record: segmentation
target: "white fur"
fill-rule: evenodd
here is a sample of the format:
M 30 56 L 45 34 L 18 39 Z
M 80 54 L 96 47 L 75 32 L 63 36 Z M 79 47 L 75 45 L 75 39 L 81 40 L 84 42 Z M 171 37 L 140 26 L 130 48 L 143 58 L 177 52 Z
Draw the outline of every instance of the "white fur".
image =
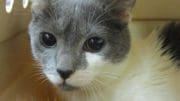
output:
M 49 58 L 49 60 L 45 66 L 44 67 L 43 71 L 49 80 L 54 84 L 58 85 L 62 83 L 63 83 L 63 81 L 59 74 L 57 73 L 56 68 L 55 60 L 51 58 Z
M 82 87 L 86 86 L 90 84 L 94 77 L 94 74 L 92 73 L 87 72 L 89 71 L 80 70 L 76 72 L 70 77 L 70 78 L 65 81 L 70 85 L 77 87 Z
M 79 70 L 74 73 L 70 78 L 66 80 L 67 83 L 73 86 L 78 87 L 82 87 L 86 86 L 90 84 L 94 78 L 94 77 L 96 74 L 97 73 L 93 70 L 97 70 L 97 68 L 104 64 L 103 61 L 102 57 L 96 54 L 88 53 L 86 53 L 86 59 L 88 63 L 88 65 L 86 69 L 87 70 Z
M 86 59 L 88 63 L 91 67 L 93 65 L 95 66 L 91 68 L 95 68 L 96 66 L 104 64 L 105 61 L 102 59 L 104 58 L 96 54 L 90 53 L 86 53 Z
M 60 75 L 49 74 L 51 73 L 46 73 L 47 78 L 54 84 L 61 84 L 62 83 L 62 79 L 58 76 Z

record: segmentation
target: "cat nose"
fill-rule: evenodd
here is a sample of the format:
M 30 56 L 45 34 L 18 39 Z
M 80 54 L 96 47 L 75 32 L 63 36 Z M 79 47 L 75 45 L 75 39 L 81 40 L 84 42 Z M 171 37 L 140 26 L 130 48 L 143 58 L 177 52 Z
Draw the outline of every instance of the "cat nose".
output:
M 70 75 L 74 72 L 72 70 L 62 71 L 64 70 L 57 69 L 57 71 L 59 74 L 64 80 L 70 77 Z

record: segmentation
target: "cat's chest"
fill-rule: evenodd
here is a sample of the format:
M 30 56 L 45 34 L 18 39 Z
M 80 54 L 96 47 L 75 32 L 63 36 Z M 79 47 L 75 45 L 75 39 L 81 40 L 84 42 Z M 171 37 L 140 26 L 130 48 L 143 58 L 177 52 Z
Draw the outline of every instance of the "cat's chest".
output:
M 77 99 L 76 100 L 74 99 L 73 101 L 180 101 L 180 100 L 176 91 L 171 84 L 169 84 L 171 78 L 165 79 L 166 77 L 162 75 L 156 75 L 155 77 L 154 73 L 142 72 L 144 73 L 134 76 L 136 75 L 133 75 L 129 78 L 123 78 L 125 79 L 116 83 L 118 84 L 113 85 L 113 84 L 108 87 L 107 87 L 100 91 L 96 91 L 92 92 L 91 93 L 87 98 L 82 98 L 84 100 L 80 100 L 81 98 L 82 96 L 77 97 Z
M 112 99 L 108 101 L 180 101 L 177 98 L 179 97 L 176 95 L 176 91 L 171 88 L 173 88 L 172 85 L 169 84 L 168 81 L 164 80 L 161 80 L 164 78 L 157 77 L 160 78 L 156 80 L 156 79 L 150 76 L 149 77 L 146 75 L 140 75 L 142 76 L 146 76 L 148 77 L 143 77 L 135 78 L 129 81 L 124 82 L 123 84 L 120 84 L 117 86 L 112 94 Z
M 172 80 L 163 79 L 166 78 L 157 74 L 157 77 L 153 77 L 154 75 L 150 73 L 142 73 L 142 75 L 138 75 L 138 76 L 131 79 L 125 78 L 127 79 L 122 82 L 120 82 L 116 85 L 112 85 L 105 90 L 101 92 L 97 92 L 95 96 L 90 96 L 93 98 L 86 101 L 179 101 L 178 98 L 179 98 L 176 93 L 178 93 L 173 88 L 171 84 L 168 83 Z

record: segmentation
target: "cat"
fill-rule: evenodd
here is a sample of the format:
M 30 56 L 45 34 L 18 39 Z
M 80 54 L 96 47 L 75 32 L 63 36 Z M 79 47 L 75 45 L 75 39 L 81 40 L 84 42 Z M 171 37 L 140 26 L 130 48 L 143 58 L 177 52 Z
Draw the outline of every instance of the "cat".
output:
M 172 23 L 168 24 L 162 28 L 159 28 L 145 39 L 140 40 L 136 40 L 131 37 L 129 30 L 128 25 L 131 20 L 131 12 L 135 4 L 136 0 L 32 0 L 32 19 L 29 28 L 29 32 L 31 44 L 32 54 L 34 58 L 42 67 L 42 71 L 46 77 L 56 88 L 59 92 L 59 95 L 63 97 L 62 101 L 180 101 L 179 93 L 180 93 L 179 81 L 180 73 L 178 73 L 178 62 L 180 54 L 180 49 L 178 45 L 180 33 L 180 24 L 176 23 Z

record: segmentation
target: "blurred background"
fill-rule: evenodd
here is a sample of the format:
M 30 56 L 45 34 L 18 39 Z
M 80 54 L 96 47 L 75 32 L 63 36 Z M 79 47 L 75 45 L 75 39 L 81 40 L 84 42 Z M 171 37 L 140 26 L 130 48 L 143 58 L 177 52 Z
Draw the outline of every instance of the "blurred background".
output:
M 31 17 L 29 0 L 0 0 L 0 101 L 9 101 L 4 99 L 10 96 L 14 96 L 14 94 L 11 90 L 16 91 L 16 89 L 20 88 L 25 85 L 21 85 L 20 83 L 25 82 L 24 80 L 26 79 L 26 83 L 31 82 L 26 78 L 25 78 L 28 74 L 32 66 L 32 62 L 29 45 L 28 42 L 27 34 L 28 24 L 30 20 Z M 133 20 L 130 25 L 130 29 L 133 36 L 139 38 L 143 38 L 147 36 L 154 28 L 166 22 L 173 20 L 179 20 L 180 18 L 180 0 L 137 0 L 136 6 L 134 10 L 133 11 Z

